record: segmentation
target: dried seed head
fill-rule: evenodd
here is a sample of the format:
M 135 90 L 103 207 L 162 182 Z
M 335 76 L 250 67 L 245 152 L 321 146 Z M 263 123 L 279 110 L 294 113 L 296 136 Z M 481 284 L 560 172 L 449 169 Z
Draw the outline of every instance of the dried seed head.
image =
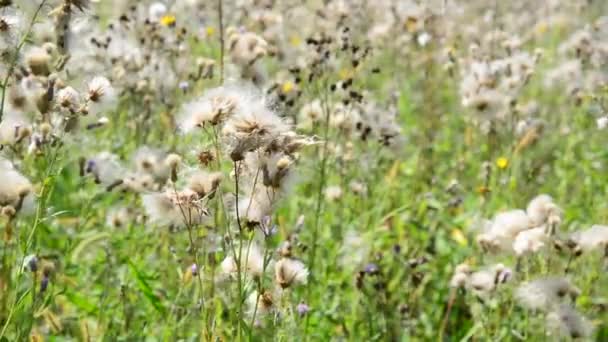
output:
M 275 265 L 275 281 L 283 288 L 287 288 L 295 284 L 306 284 L 308 275 L 308 270 L 301 261 L 295 259 L 287 258 L 281 258 Z
M 26 64 L 29 68 L 33 75 L 40 76 L 48 76 L 50 73 L 50 63 L 51 57 L 45 49 L 36 47 L 30 50 L 28 54 L 25 56 L 25 60 Z
M 1 208 L 1 214 L 9 218 L 13 218 L 16 214 L 16 211 L 14 207 L 9 205 L 8 205 Z
M 49 135 L 52 131 L 52 126 L 48 123 L 44 123 L 40 125 L 40 133 L 41 133 L 43 137 L 48 137 Z

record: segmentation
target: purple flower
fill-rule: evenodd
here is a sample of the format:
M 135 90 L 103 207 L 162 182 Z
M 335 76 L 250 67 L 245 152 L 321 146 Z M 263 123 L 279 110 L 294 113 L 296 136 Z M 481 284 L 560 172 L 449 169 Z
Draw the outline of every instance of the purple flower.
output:
M 188 90 L 189 86 L 189 83 L 186 81 L 181 81 L 178 86 L 179 86 L 179 88 L 183 91 L 184 91 Z
M 496 278 L 496 282 L 500 284 L 506 283 L 507 282 L 511 279 L 513 275 L 512 270 L 511 270 L 507 268 L 500 272 L 498 273 Z
M 87 173 L 91 173 L 94 169 L 96 166 L 96 162 L 93 160 L 88 160 L 86 164 L 85 170 Z
M 49 283 L 49 279 L 48 276 L 43 276 L 43 277 L 40 284 L 40 292 L 43 293 L 45 292 L 47 288 Z
M 265 237 L 268 237 L 273 235 L 276 234 L 277 230 L 278 230 L 277 226 L 272 224 L 270 216 L 266 216 L 261 220 L 260 225 L 261 229 Z
M 28 266 L 31 272 L 36 272 L 38 269 L 38 261 L 37 257 L 33 256 L 30 260 L 29 259 Z
M 306 304 L 305 303 L 301 303 L 297 305 L 296 310 L 300 316 L 304 316 L 305 315 L 310 311 L 310 307 Z
M 376 264 L 372 263 L 370 263 L 365 266 L 364 271 L 369 274 L 376 274 L 379 272 L 379 268 Z
M 198 268 L 196 264 L 194 262 L 190 267 L 191 272 L 193 276 L 197 276 L 198 274 Z

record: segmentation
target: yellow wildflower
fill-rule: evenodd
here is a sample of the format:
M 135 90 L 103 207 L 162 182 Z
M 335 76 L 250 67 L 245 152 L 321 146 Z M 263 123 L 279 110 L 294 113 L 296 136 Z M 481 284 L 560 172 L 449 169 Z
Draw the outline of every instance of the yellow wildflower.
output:
M 287 81 L 282 84 L 282 88 L 281 89 L 284 94 L 288 93 L 292 91 L 294 87 L 294 84 L 292 82 L 288 81 Z
M 161 25 L 171 27 L 175 25 L 176 23 L 176 17 L 173 15 L 164 15 L 160 20 Z
M 504 169 L 508 167 L 509 163 L 508 159 L 504 157 L 501 157 L 496 160 L 496 165 L 497 165 L 499 169 Z
M 456 241 L 456 242 L 462 246 L 467 246 L 468 242 L 467 238 L 465 236 L 461 230 L 457 228 L 456 228 L 451 231 L 451 238 Z

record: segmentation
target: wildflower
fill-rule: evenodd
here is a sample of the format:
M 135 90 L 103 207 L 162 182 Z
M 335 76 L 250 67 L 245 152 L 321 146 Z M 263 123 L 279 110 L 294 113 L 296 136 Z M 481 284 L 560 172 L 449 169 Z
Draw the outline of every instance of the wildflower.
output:
M 469 265 L 465 264 L 459 264 L 455 269 L 454 273 L 450 281 L 450 287 L 457 288 L 459 288 L 464 287 L 468 280 L 470 275 L 471 275 L 472 271 Z
M 24 21 L 21 13 L 14 11 L 2 11 L 5 12 L 0 15 L 0 50 L 5 50 L 14 47 L 17 41 L 21 35 L 24 28 Z
M 264 100 L 260 100 L 250 103 L 246 110 L 239 110 L 227 120 L 221 132 L 230 146 L 230 156 L 233 161 L 238 161 L 243 160 L 246 152 L 250 152 L 268 144 L 280 135 L 288 132 L 288 125 L 273 111 L 268 107 Z
M 467 246 L 468 245 L 468 241 L 466 237 L 460 229 L 459 229 L 456 228 L 452 230 L 450 234 L 451 238 L 461 245 L 463 246 Z
M 305 129 L 311 129 L 313 125 L 320 122 L 323 118 L 323 111 L 320 100 L 315 100 L 311 102 L 304 105 L 301 109 L 299 113 L 299 118 L 298 127 Z
M 573 285 L 571 283 L 568 279 L 560 277 L 547 277 L 527 282 L 519 286 L 515 292 L 515 298 L 519 305 L 530 310 L 539 310 L 544 311 L 549 309 L 554 305 L 559 303 L 564 297 L 569 296 L 573 298 L 577 297 L 580 293 L 580 290 Z
M 220 87 L 208 91 L 203 97 L 184 104 L 178 117 L 179 126 L 183 131 L 187 133 L 192 131 L 196 128 L 201 128 L 207 125 L 214 126 L 222 123 L 229 117 L 242 107 L 246 107 L 249 98 L 246 94 L 244 90 L 234 87 Z
M 531 253 L 536 253 L 546 246 L 547 241 L 549 237 L 546 233 L 545 227 L 541 227 L 535 228 L 521 232 L 517 235 L 513 244 L 513 249 L 518 256 Z
M 211 26 L 207 26 L 205 29 L 206 36 L 211 37 L 215 32 L 215 28 Z
M 5 113 L 0 124 L 0 144 L 9 145 L 16 145 L 26 140 L 26 138 L 30 137 L 32 133 L 32 124 L 28 118 L 19 112 L 7 111 L 5 109 Z
M 123 207 L 115 208 L 109 211 L 106 220 L 106 224 L 111 227 L 117 228 L 124 227 L 132 220 L 133 212 L 129 208 Z
M 38 264 L 39 264 L 37 256 L 34 254 L 32 254 L 25 257 L 24 260 L 23 264 L 23 268 L 28 268 L 32 273 L 37 271 L 38 269 Z
M 513 210 L 501 213 L 496 216 L 485 229 L 484 233 L 478 235 L 477 240 L 481 247 L 487 250 L 496 252 L 499 251 L 509 250 L 517 234 L 525 230 L 530 228 L 531 224 L 530 220 L 526 213 L 522 210 Z
M 176 17 L 173 15 L 165 15 L 160 18 L 160 24 L 164 26 L 170 27 L 174 27 L 176 23 Z
M 0 183 L 0 206 L 12 206 L 17 212 L 21 209 L 27 196 L 31 194 L 32 190 L 32 185 L 29 180 L 16 170 L 10 161 L 5 160 L 0 157 L 0 179 L 3 179 Z
M 97 76 L 90 81 L 88 85 L 88 93 L 87 97 L 88 103 L 88 113 L 95 115 L 100 114 L 111 109 L 115 105 L 117 98 L 116 92 L 107 78 L 101 76 Z
M 179 89 L 185 92 L 190 88 L 190 86 L 189 82 L 185 81 L 181 81 L 178 85 Z
M 354 181 L 349 182 L 349 187 L 352 192 L 357 195 L 363 196 L 367 194 L 367 187 L 365 183 L 352 180 Z
M 275 265 L 275 281 L 284 289 L 289 287 L 294 284 L 306 284 L 308 275 L 308 271 L 304 264 L 300 261 L 295 259 L 287 258 L 281 258 Z
M 44 293 L 48 287 L 49 282 L 49 278 L 47 275 L 43 275 L 43 276 L 40 283 L 40 287 L 39 289 L 40 293 Z
M 222 174 L 218 172 L 212 173 L 208 173 L 204 171 L 198 171 L 189 176 L 187 187 L 193 191 L 197 193 L 200 198 L 208 197 L 212 197 L 214 192 L 219 186 L 222 179 Z
M 501 157 L 497 159 L 496 164 L 497 165 L 499 169 L 505 169 L 508 167 L 509 163 L 508 159 L 504 157 Z
M 342 197 L 343 193 L 342 189 L 340 186 L 334 185 L 336 186 L 330 186 L 326 188 L 324 192 L 325 196 L 328 201 L 336 201 L 340 199 Z
M 278 230 L 278 229 L 277 225 L 273 224 L 271 221 L 271 217 L 267 215 L 260 223 L 260 229 L 266 238 L 276 234 Z M 283 249 L 282 247 L 281 250 L 281 255 L 284 256 L 291 256 L 291 244 L 287 241 L 286 244 Z
M 248 188 L 247 192 L 239 196 L 239 201 L 234 204 L 233 215 L 237 215 L 249 225 L 254 226 L 260 223 L 266 217 L 270 216 L 275 206 L 275 201 L 277 198 L 273 194 L 266 191 L 266 189 L 261 186 L 257 186 L 255 190 L 253 187 L 246 187 Z
M 182 162 L 182 158 L 178 155 L 174 153 L 167 155 L 163 161 L 162 166 L 164 171 L 170 171 L 170 178 L 172 182 L 177 182 L 177 172 L 179 167 Z M 166 174 L 167 173 L 163 172 L 161 180 L 162 182 L 166 181 Z
M 582 315 L 572 307 L 570 305 L 562 304 L 555 307 L 547 316 L 547 330 L 549 335 L 557 337 L 577 339 L 580 338 L 589 338 L 593 332 L 593 325 Z
M 154 179 L 151 174 L 143 173 L 131 173 L 127 175 L 127 176 L 112 183 L 107 186 L 107 190 L 110 191 L 115 187 L 120 186 L 126 191 L 131 191 L 137 193 L 141 193 L 143 192 L 157 190 L 156 184 Z
M 155 183 L 162 185 L 166 183 L 169 178 L 176 180 L 178 166 L 181 164 L 182 160 L 180 156 L 176 154 L 167 154 L 163 151 L 159 149 L 151 148 L 147 146 L 143 146 L 138 148 L 133 157 L 133 161 L 135 165 L 136 173 L 140 175 L 148 175 L 153 179 Z
M 235 247 L 236 254 L 240 251 L 240 269 L 253 277 L 259 277 L 263 274 L 264 268 L 264 260 L 262 252 L 257 245 L 253 244 L 252 245 L 246 246 Z M 220 268 L 224 276 L 234 277 L 234 276 L 238 271 L 236 259 L 231 255 L 225 258 L 220 265 Z M 238 258 L 238 253 L 235 257 Z
M 83 175 L 87 174 L 92 176 L 97 184 L 102 184 L 108 186 L 122 179 L 125 171 L 119 160 L 118 156 L 115 155 L 108 152 L 102 152 L 95 156 L 85 161 L 84 165 L 82 165 L 82 170 Z
M 546 195 L 539 195 L 530 201 L 526 210 L 526 212 L 533 226 L 538 226 L 546 223 L 553 226 L 559 224 L 561 221 L 561 209 L 555 204 L 550 196 Z
M 37 47 L 33 47 L 25 56 L 25 61 L 30 70 L 34 75 L 39 76 L 48 76 L 50 73 L 50 63 L 51 57 L 45 49 Z
M 487 296 L 491 292 L 494 290 L 495 286 L 495 281 L 494 283 L 495 275 L 491 270 L 482 270 L 471 273 L 468 283 L 468 287 L 472 289 L 474 293 L 481 297 Z
M 379 268 L 376 264 L 372 263 L 370 263 L 365 266 L 364 271 L 369 274 L 373 275 L 378 274 L 379 270 Z
M 300 316 L 304 316 L 305 315 L 310 311 L 310 307 L 306 304 L 302 302 L 297 305 L 296 310 Z
M 198 274 L 198 267 L 196 263 L 193 263 L 190 267 L 190 271 L 193 276 L 197 276 Z
M 181 191 L 166 190 L 166 192 L 142 194 L 142 202 L 147 215 L 152 222 L 160 225 L 178 227 L 201 224 L 206 222 L 209 218 L 209 214 L 204 206 L 199 200 L 198 194 L 191 190 L 186 189 Z
M 496 265 L 474 272 L 470 274 L 467 283 L 467 288 L 472 290 L 474 294 L 481 298 L 486 298 L 496 289 L 498 285 L 502 284 L 510 280 L 513 272 L 502 264 L 496 264 Z M 460 281 L 460 279 L 455 279 L 456 284 L 454 285 L 460 285 L 456 281 Z
M 269 315 L 275 311 L 275 305 L 273 295 L 270 291 L 265 291 L 261 293 L 254 291 L 248 296 L 247 301 L 248 314 L 252 317 L 256 316 L 257 318 L 258 315 L 263 317 Z
M 60 107 L 66 109 L 71 112 L 75 111 L 78 106 L 80 99 L 79 93 L 73 88 L 68 86 L 59 90 L 56 95 L 56 102 Z
M 268 43 L 261 37 L 251 32 L 240 32 L 233 28 L 229 28 L 227 31 L 229 51 L 233 61 L 238 65 L 245 67 L 251 67 L 256 61 L 264 56 L 268 54 Z
M 571 234 L 570 240 L 583 250 L 589 252 L 595 250 L 599 250 L 601 251 L 608 246 L 608 226 L 600 225 L 594 225 L 588 229 L 575 232 Z

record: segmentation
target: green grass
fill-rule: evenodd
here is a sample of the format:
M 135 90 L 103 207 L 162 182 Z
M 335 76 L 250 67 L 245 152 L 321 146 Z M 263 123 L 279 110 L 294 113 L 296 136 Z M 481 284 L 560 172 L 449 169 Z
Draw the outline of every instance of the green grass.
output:
M 182 154 L 185 164 L 197 167 L 196 152 L 214 146 L 210 134 L 179 135 L 160 116 L 173 117 L 180 107 L 155 106 L 147 122 L 138 122 L 141 99 L 125 96 L 107 127 L 53 147 L 47 146 L 42 157 L 26 156 L 19 169 L 34 182 L 38 201 L 33 215 L 20 217 L 0 244 L 2 259 L 0 278 L 0 321 L 2 340 L 15 341 L 39 338 L 50 341 L 95 340 L 115 341 L 276 340 L 282 341 L 325 340 L 380 341 L 437 340 L 450 296 L 449 282 L 455 266 L 463 262 L 479 267 L 501 262 L 515 269 L 516 258 L 484 255 L 475 242 L 477 222 L 507 209 L 524 208 L 533 197 L 543 193 L 551 195 L 564 212 L 560 234 L 608 222 L 607 184 L 608 159 L 606 131 L 596 130 L 595 117 L 588 111 L 596 103 L 588 99 L 578 106 L 559 89 L 546 90 L 540 77 L 548 66 L 540 66 L 521 99 L 539 101 L 544 128 L 539 140 L 515 153 L 519 140 L 508 125 L 499 127 L 495 135 L 485 135 L 467 121 L 471 114 L 460 105 L 458 72 L 452 76 L 431 61 L 420 66 L 411 61 L 395 63 L 396 52 L 387 47 L 371 56 L 354 82 L 357 89 L 369 90 L 369 97 L 384 105 L 391 103 L 391 91 L 398 91 L 396 109 L 406 142 L 401 150 L 393 152 L 372 141 L 351 140 L 332 128 L 325 137 L 322 126 L 305 133 L 326 139 L 330 146 L 352 142 L 352 160 L 339 153 L 326 152 L 323 143 L 310 147 L 298 156 L 298 183 L 272 216 L 279 233 L 262 242 L 269 255 L 294 234 L 296 223 L 303 215 L 304 223 L 294 240 L 294 256 L 310 264 L 310 250 L 317 244 L 314 264 L 308 284 L 288 290 L 277 304 L 279 314 L 254 327 L 237 312 L 237 301 L 255 289 L 256 284 L 214 283 L 210 278 L 216 267 L 230 252 L 223 242 L 216 251 L 208 238 L 216 234 L 221 242 L 228 229 L 236 229 L 236 221 L 221 216 L 214 225 L 194 228 L 203 287 L 187 271 L 195 259 L 188 230 L 173 231 L 137 220 L 117 229 L 106 225 L 107 212 L 117 207 L 142 208 L 139 195 L 110 192 L 79 175 L 78 159 L 106 149 L 117 154 L 127 163 L 138 146 L 145 144 Z M 445 341 L 546 341 L 544 316 L 527 312 L 515 304 L 512 293 L 518 283 L 544 275 L 563 274 L 569 258 L 550 249 L 524 260 L 514 282 L 499 288 L 488 303 L 482 304 L 473 294 L 458 290 L 443 333 Z M 575 304 L 595 325 L 594 341 L 608 340 L 608 312 L 595 301 L 608 298 L 605 256 L 586 253 L 572 261 L 570 278 L 582 291 Z M 35 253 L 42 262 L 54 265 L 48 289 L 40 294 L 40 276 L 20 269 L 24 256 Z M 315 87 L 338 80 L 338 71 L 329 71 L 321 80 L 307 84 L 301 102 L 325 96 L 329 90 L 314 91 Z M 340 185 L 344 193 L 338 201 L 323 201 L 317 213 L 319 185 Z M 195 48 L 196 56 L 217 57 L 217 43 L 205 42 Z M 195 84 L 197 95 L 218 84 L 217 78 Z M 367 185 L 367 195 L 359 195 L 349 190 L 351 180 Z M 377 265 L 379 272 L 358 280 L 359 273 L 369 263 Z M 361 246 L 346 246 L 344 238 L 352 234 L 362 237 Z M 550 61 L 555 52 L 555 41 L 542 42 Z M 307 315 L 299 316 L 295 308 L 301 301 L 311 308 Z M 225 195 L 235 191 L 228 176 L 221 188 Z M 436 53 L 442 47 L 432 44 L 419 55 Z M 272 286 L 272 270 L 261 281 L 262 287 Z M 225 159 L 219 169 L 228 175 L 233 165 Z M 508 158 L 508 166 L 502 170 L 495 162 L 501 157 Z M 285 66 L 270 58 L 263 62 L 277 69 Z M 414 267 L 410 262 L 424 256 L 428 262 Z M 481 175 L 486 161 L 490 165 L 487 181 Z M 172 97 L 180 104 L 184 96 L 177 91 Z M 382 68 L 379 74 L 368 73 L 376 64 Z M 325 156 L 325 177 L 319 177 Z M 328 94 L 329 102 L 339 101 L 334 94 Z M 285 109 L 285 115 L 294 115 L 295 109 Z M 10 228 L 3 218 L 5 235 Z M 458 186 L 448 190 L 454 180 Z

